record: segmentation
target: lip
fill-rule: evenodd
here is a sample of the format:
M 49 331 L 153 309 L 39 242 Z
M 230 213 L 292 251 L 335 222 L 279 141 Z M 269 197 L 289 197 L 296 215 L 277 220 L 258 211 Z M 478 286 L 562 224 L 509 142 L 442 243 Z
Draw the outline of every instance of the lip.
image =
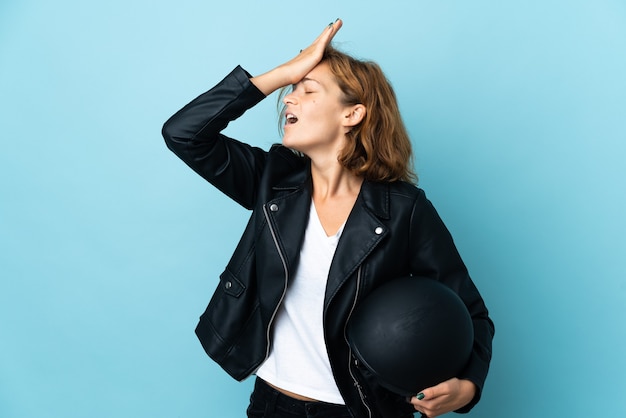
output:
M 295 113 L 288 111 L 287 110 L 284 114 L 285 123 L 285 127 L 292 125 L 296 123 L 297 123 L 298 119 L 297 115 Z M 293 118 L 296 121 L 293 123 L 288 122 Z

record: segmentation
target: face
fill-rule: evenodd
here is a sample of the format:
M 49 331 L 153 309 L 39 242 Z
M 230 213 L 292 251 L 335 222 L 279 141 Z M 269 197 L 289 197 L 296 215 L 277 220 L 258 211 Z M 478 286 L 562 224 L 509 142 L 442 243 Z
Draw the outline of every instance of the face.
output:
M 334 78 L 327 64 L 322 63 L 317 66 L 299 82 L 293 86 L 293 91 L 284 97 L 283 101 L 285 105 L 285 121 L 283 143 L 286 146 L 302 152 L 312 158 L 318 155 L 328 155 L 333 152 L 335 156 L 341 148 L 345 139 L 345 134 L 349 129 L 346 125 L 351 106 L 344 106 L 341 101 L 342 93 Z

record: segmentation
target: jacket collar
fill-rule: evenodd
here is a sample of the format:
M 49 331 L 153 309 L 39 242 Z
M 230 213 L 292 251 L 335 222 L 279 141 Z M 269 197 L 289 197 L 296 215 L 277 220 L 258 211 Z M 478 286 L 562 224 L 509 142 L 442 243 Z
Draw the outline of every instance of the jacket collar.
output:
M 376 216 L 382 219 L 389 219 L 390 215 L 390 191 L 389 184 L 385 183 L 371 182 L 366 180 L 363 183 L 361 190 L 361 196 L 363 204 Z

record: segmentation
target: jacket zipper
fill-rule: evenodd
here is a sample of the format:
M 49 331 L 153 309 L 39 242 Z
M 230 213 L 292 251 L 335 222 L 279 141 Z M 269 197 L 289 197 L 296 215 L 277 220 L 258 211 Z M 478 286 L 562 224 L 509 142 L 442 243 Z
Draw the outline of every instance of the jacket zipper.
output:
M 352 350 L 353 349 L 349 348 L 348 363 L 348 370 L 351 377 L 354 385 L 357 389 L 362 403 L 366 409 L 369 417 L 370 418 L 372 417 L 372 412 L 365 399 L 365 396 L 363 392 L 363 388 L 353 373 L 351 365 L 353 356 L 352 355 Z M 357 302 L 360 288 L 361 284 L 361 266 L 359 266 L 357 274 L 357 285 L 354 300 L 344 327 L 344 337 L 345 341 L 349 344 L 347 336 L 347 325 L 355 309 Z
M 275 232 L 270 221 L 269 216 L 267 212 L 267 206 L 263 204 L 263 209 L 264 215 L 266 220 L 276 248 L 282 262 L 285 274 L 285 279 L 284 288 L 282 294 L 276 307 L 270 318 L 266 332 L 266 337 L 268 342 L 264 361 L 260 363 L 262 364 L 269 357 L 271 346 L 270 332 L 273 322 L 286 294 L 288 282 L 288 271 L 286 262 L 284 256 L 279 247 Z
M 286 294 L 289 274 L 284 256 L 279 247 L 275 232 L 270 221 L 267 211 L 267 206 L 263 204 L 263 210 L 266 221 L 276 248 L 282 262 L 285 274 L 285 285 L 278 303 L 271 317 L 266 332 L 268 343 L 264 362 L 269 356 L 271 346 L 270 333 L 271 327 L 282 302 Z M 350 366 L 352 357 L 352 348 L 349 349 L 348 364 L 348 370 L 355 386 L 357 389 L 362 403 L 366 409 L 369 417 L 370 418 L 372 417 L 372 412 L 365 399 L 361 385 L 354 375 Z M 344 338 L 347 343 L 347 324 L 356 306 L 361 283 L 361 266 L 359 266 L 357 274 L 357 286 L 354 300 L 344 327 Z

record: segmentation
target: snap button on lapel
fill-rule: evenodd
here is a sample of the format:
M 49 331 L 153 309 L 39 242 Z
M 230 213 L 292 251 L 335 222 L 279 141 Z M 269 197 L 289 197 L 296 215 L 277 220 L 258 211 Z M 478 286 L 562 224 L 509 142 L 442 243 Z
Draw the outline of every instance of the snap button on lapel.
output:
M 377 227 L 374 232 L 378 235 L 382 234 L 383 230 L 383 228 L 381 227 Z
M 230 281 L 226 281 L 225 283 L 225 287 L 226 289 L 230 289 L 232 286 L 232 282 Z
M 271 204 L 269 208 L 271 210 L 269 211 L 275 212 L 279 210 L 277 209 L 279 209 L 277 204 Z

